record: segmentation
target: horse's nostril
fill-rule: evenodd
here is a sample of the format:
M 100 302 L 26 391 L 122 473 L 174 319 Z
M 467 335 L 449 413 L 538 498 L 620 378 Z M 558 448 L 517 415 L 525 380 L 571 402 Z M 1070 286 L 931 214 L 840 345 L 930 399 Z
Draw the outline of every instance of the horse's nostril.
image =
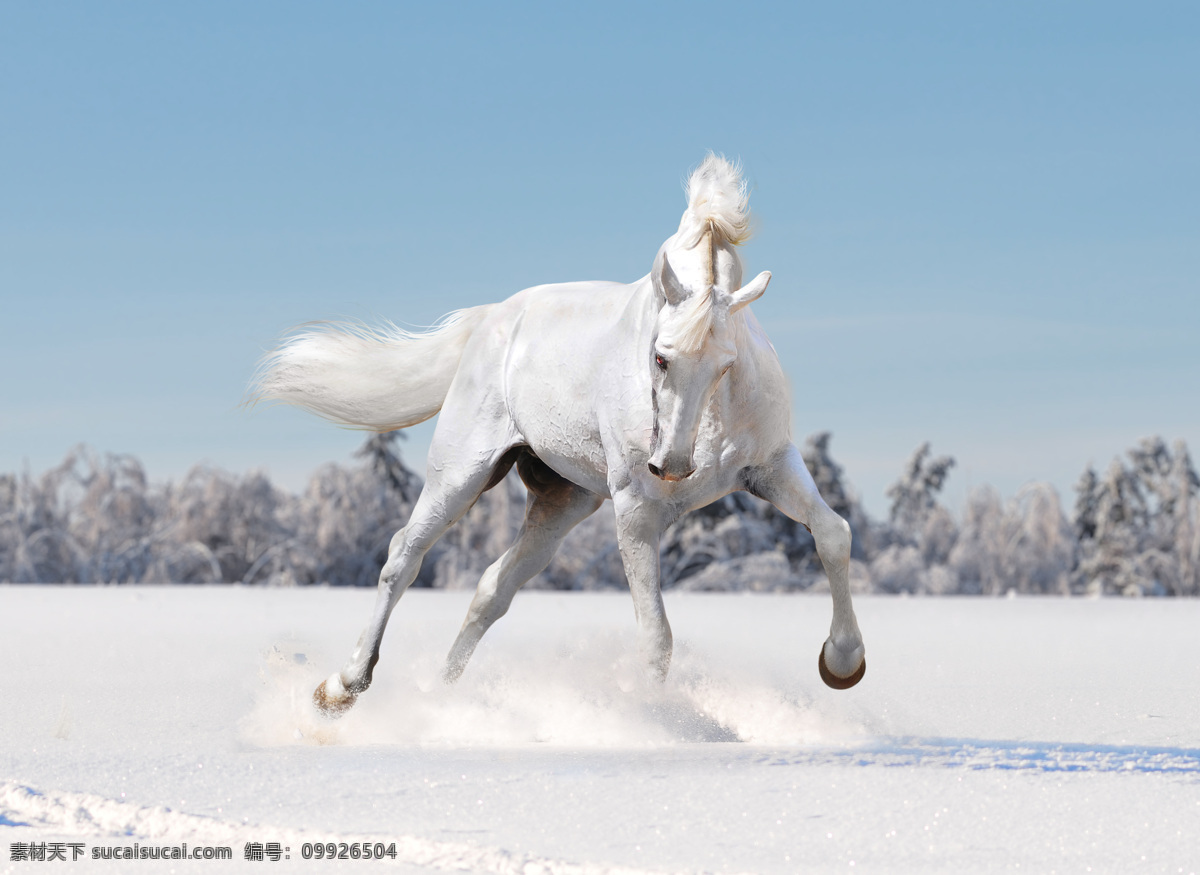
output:
M 648 463 L 648 469 L 657 477 L 662 480 L 669 482 L 677 482 L 685 479 L 695 472 L 694 468 L 680 475 L 674 474 L 667 471 L 652 463 Z

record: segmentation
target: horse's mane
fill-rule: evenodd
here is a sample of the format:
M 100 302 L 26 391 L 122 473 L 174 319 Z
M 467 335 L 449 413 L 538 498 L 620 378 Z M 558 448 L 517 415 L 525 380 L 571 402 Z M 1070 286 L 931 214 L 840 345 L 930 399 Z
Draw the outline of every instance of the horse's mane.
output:
M 714 249 L 721 241 L 738 246 L 750 237 L 750 217 L 747 184 L 743 179 L 740 165 L 710 151 L 697 168 L 690 174 L 685 187 L 688 202 L 675 241 L 685 249 L 694 249 L 703 242 Z M 712 294 L 695 293 L 672 326 L 673 337 L 681 348 L 691 350 L 700 348 L 712 327 L 714 300 Z M 713 253 L 711 248 L 709 254 L 700 256 L 713 260 Z
M 748 184 L 743 180 L 740 162 L 731 162 L 722 155 L 709 152 L 699 166 L 690 174 L 685 187 L 688 204 L 680 223 L 678 240 L 686 249 L 695 246 L 710 229 L 715 237 L 734 245 L 740 245 L 750 237 L 750 214 L 748 204 Z

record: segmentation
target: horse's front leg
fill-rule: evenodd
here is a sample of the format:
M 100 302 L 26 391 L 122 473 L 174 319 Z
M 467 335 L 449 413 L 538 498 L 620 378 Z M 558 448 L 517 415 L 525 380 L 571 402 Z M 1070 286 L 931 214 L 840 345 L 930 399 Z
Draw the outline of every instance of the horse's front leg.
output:
M 650 675 L 659 682 L 665 681 L 670 665 L 673 648 L 673 639 L 662 598 L 660 580 L 659 544 L 666 523 L 656 506 L 627 491 L 613 495 L 619 549 L 630 588 L 639 632 L 639 648 Z
M 858 683 L 865 673 L 865 649 L 852 605 L 848 579 L 851 548 L 850 526 L 824 502 L 795 444 L 788 444 L 769 464 L 746 470 L 746 490 L 769 501 L 788 517 L 807 526 L 814 538 L 818 554 L 828 576 L 833 603 L 833 616 L 830 633 L 821 651 L 818 664 L 821 680 L 834 689 L 846 689 Z

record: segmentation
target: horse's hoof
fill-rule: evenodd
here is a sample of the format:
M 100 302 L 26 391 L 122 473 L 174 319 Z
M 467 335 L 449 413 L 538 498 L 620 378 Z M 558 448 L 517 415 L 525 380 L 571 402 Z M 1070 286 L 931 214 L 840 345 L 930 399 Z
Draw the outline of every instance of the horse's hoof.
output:
M 339 717 L 353 706 L 357 698 L 357 694 L 346 690 L 337 682 L 335 686 L 341 688 L 340 695 L 326 688 L 328 681 L 322 681 L 313 693 L 313 701 L 315 706 L 323 715 L 333 718 Z
M 865 674 L 865 656 L 856 670 L 849 677 L 839 677 L 830 671 L 826 663 L 823 645 L 819 655 L 818 665 L 819 673 L 822 680 L 828 687 L 839 690 L 849 689 L 857 684 Z

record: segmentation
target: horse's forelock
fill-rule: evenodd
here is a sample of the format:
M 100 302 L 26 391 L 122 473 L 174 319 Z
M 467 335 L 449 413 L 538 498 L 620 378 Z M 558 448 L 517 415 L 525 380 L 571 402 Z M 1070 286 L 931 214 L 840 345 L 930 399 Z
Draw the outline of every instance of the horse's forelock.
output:
M 715 316 L 715 295 L 709 290 L 688 296 L 679 306 L 667 308 L 669 312 L 660 328 L 662 334 L 668 335 L 673 346 L 683 352 L 692 352 L 702 348 L 712 329 Z

